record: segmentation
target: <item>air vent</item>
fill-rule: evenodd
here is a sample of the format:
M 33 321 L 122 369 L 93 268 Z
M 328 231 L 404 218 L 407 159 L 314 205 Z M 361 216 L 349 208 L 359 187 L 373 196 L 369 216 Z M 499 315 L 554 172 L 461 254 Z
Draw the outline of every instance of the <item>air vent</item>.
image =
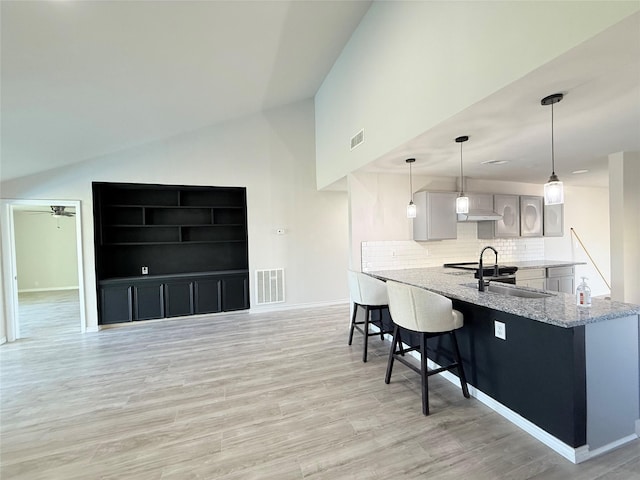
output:
M 256 270 L 256 282 L 257 304 L 260 305 L 285 302 L 284 289 L 284 269 L 280 268 L 279 269 L 263 270 Z
M 351 138 L 351 150 L 352 150 L 364 142 L 364 129 L 361 129 L 356 135 Z

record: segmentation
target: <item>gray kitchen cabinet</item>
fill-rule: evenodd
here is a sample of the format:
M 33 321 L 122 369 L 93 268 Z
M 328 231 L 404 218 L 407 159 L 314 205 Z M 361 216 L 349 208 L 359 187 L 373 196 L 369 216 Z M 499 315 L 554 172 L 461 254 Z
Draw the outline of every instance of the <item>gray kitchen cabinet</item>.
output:
M 414 193 L 414 202 L 416 206 L 417 215 L 413 220 L 413 239 L 416 241 L 427 241 L 432 240 L 455 239 L 457 236 L 457 217 L 455 204 L 458 193 L 454 192 L 428 192 L 423 191 Z
M 501 238 L 520 237 L 520 220 L 519 195 L 507 195 L 497 194 L 492 197 L 494 197 L 494 209 L 497 213 L 502 215 L 502 219 L 495 221 L 484 221 L 478 222 L 477 231 L 477 235 L 479 239 Z
M 516 273 L 516 285 L 545 290 L 573 294 L 575 289 L 574 284 L 575 271 L 573 266 L 565 266 L 561 267 L 535 268 L 520 269 Z
M 557 204 L 555 205 L 545 205 L 543 209 L 543 236 L 558 236 L 560 237 L 564 235 L 563 204 Z
M 523 237 L 541 237 L 543 234 L 543 197 L 539 196 L 520 196 L 520 235 Z
M 516 285 L 522 286 L 544 290 L 546 289 L 546 268 L 534 268 L 532 269 L 521 269 L 516 272 Z
M 547 276 L 545 290 L 554 291 L 573 294 L 575 290 L 575 269 L 572 267 L 553 267 L 547 268 Z

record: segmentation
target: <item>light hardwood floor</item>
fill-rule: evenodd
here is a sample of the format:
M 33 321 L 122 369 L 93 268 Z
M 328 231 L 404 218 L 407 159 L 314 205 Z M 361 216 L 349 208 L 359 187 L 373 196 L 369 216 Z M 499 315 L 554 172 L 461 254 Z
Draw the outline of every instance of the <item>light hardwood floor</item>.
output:
M 640 446 L 638 442 L 575 466 L 474 399 L 464 399 L 459 388 L 436 376 L 430 379 L 431 416 L 421 415 L 419 377 L 398 363 L 390 385 L 383 384 L 388 344 L 371 337 L 368 364 L 361 363 L 362 335 L 356 335 L 353 346 L 347 346 L 349 307 L 341 306 L 256 314 L 242 313 L 141 323 L 85 334 L 67 332 L 46 338 L 7 344 L 0 347 L 1 441 L 1 479 L 167 479 L 454 479 L 602 479 L 621 480 L 640 479 Z

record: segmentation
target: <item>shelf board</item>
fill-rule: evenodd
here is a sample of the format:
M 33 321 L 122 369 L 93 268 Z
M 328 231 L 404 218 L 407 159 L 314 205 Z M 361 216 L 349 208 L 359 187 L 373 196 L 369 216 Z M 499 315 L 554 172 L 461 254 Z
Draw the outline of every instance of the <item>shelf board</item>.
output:
M 102 246 L 132 246 L 165 245 L 176 245 L 199 244 L 206 244 L 233 243 L 237 243 L 248 242 L 244 238 L 239 240 L 215 240 L 179 241 L 157 242 L 150 241 L 148 242 L 117 242 L 103 243 Z
M 168 205 L 146 204 L 109 204 L 104 206 L 107 208 L 144 208 L 167 209 L 241 209 L 245 206 L 237 205 Z

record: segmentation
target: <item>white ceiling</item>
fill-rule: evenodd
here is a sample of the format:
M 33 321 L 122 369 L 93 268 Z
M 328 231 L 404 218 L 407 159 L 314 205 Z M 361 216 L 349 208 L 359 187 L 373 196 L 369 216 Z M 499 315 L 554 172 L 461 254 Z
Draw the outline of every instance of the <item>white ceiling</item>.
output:
M 370 5 L 371 1 L 76 1 L 3 1 L 1 5 L 1 52 L 2 180 L 9 179 L 73 163 L 300 100 L 312 98 Z
M 314 96 L 337 57 L 372 2 L 368 1 L 285 1 L 29 2 L 1 1 L 1 73 L 2 159 L 0 175 L 5 180 L 62 166 Z M 459 175 L 460 149 L 453 139 L 460 135 L 470 135 L 463 154 L 465 173 L 468 177 L 544 183 L 550 174 L 550 107 L 542 107 L 539 99 L 554 92 L 566 93 L 563 101 L 555 105 L 556 173 L 567 184 L 606 185 L 606 155 L 620 151 L 640 151 L 640 14 L 635 15 L 460 113 L 367 166 L 366 171 L 406 173 L 406 157 L 417 157 L 414 172 L 440 176 Z M 481 165 L 482 160 L 510 160 L 502 166 Z M 588 174 L 571 175 L 576 169 L 590 169 Z
M 640 152 L 640 13 L 637 13 L 518 80 L 364 167 L 362 171 L 408 173 L 406 158 L 415 157 L 414 173 L 438 176 L 460 175 L 460 144 L 455 143 L 455 137 L 467 135 L 471 138 L 463 145 L 462 159 L 465 177 L 545 184 L 551 174 L 551 106 L 541 106 L 541 99 L 551 94 L 562 93 L 566 96 L 554 106 L 555 172 L 566 185 L 608 186 L 608 155 L 614 152 Z M 480 163 L 492 160 L 507 160 L 504 165 L 487 165 Z M 572 171 L 588 169 L 588 173 L 572 175 Z

